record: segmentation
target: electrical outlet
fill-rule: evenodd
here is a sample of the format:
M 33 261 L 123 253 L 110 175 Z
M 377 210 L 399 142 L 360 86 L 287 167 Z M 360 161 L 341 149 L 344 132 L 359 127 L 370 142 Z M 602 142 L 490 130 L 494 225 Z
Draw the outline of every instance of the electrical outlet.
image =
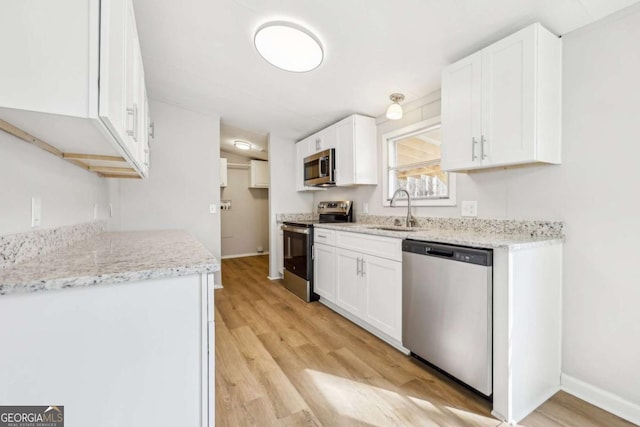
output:
M 215 214 L 217 212 L 216 205 L 214 204 L 210 204 L 209 209 L 210 214 Z
M 42 217 L 42 210 L 41 199 L 33 196 L 31 206 L 31 227 L 38 227 L 41 225 Z
M 369 212 L 369 208 L 368 203 L 363 203 L 362 207 L 363 213 L 364 214 L 368 214 Z
M 94 203 L 93 212 L 93 219 L 96 220 L 97 220 L 98 216 L 98 203 Z
M 461 215 L 464 217 L 477 217 L 477 201 L 462 201 L 461 204 Z

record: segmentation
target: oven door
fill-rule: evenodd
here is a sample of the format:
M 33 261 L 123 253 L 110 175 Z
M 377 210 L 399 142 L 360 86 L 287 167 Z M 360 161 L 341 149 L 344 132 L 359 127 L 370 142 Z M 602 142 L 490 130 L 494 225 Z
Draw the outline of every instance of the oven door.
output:
M 310 260 L 311 256 L 310 249 L 310 232 L 312 229 L 308 228 L 283 225 L 282 227 L 284 239 L 284 269 L 293 274 L 307 281 L 311 280 L 309 276 L 310 270 Z
M 306 186 L 331 186 L 335 185 L 335 180 L 334 176 L 335 172 L 335 149 L 329 149 L 315 154 L 304 159 L 304 182 Z

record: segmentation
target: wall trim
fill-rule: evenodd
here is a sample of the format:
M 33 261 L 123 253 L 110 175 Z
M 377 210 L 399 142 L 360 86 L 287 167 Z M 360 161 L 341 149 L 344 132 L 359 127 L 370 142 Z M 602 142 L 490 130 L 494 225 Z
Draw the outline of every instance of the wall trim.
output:
M 570 394 L 633 423 L 640 425 L 640 406 L 614 394 L 566 374 L 561 374 L 561 389 Z
M 261 252 L 263 253 L 253 252 L 255 253 L 251 253 L 237 254 L 221 256 L 221 259 L 227 259 L 245 257 L 258 256 L 265 255 L 269 255 L 269 252 Z

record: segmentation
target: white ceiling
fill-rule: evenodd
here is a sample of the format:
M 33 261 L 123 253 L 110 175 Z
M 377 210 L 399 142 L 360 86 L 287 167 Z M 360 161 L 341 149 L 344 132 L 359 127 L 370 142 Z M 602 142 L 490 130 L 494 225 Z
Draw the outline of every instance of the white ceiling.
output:
M 389 93 L 404 92 L 407 103 L 439 89 L 441 69 L 447 64 L 463 57 L 537 20 L 555 33 L 562 35 L 636 2 L 629 0 L 316 0 L 134 0 L 148 88 L 151 97 L 199 111 L 220 113 L 224 123 L 263 134 L 271 132 L 280 136 L 299 139 L 354 112 L 375 116 L 383 114 L 389 103 Z M 289 20 L 305 26 L 316 34 L 325 45 L 325 61 L 319 68 L 309 73 L 290 73 L 277 69 L 264 61 L 255 50 L 252 42 L 255 28 L 270 20 Z
M 268 140 L 267 135 L 253 132 L 230 125 L 223 122 L 220 128 L 220 147 L 222 151 L 236 154 L 248 158 L 262 160 L 268 160 Z M 235 140 L 242 140 L 251 143 L 254 148 L 250 150 L 242 150 L 235 148 L 234 143 Z

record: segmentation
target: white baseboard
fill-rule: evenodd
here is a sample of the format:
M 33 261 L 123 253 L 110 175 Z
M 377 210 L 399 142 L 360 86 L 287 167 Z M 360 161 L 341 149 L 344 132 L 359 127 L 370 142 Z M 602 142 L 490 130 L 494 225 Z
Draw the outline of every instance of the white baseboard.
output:
M 270 253 L 268 252 L 259 253 L 255 252 L 256 253 L 246 253 L 242 254 L 226 255 L 221 257 L 221 259 L 227 259 L 244 257 L 259 256 L 263 255 L 267 255 Z
M 619 396 L 599 388 L 580 380 L 565 374 L 561 374 L 561 387 L 564 391 L 631 422 L 640 425 L 640 405 L 628 401 Z

